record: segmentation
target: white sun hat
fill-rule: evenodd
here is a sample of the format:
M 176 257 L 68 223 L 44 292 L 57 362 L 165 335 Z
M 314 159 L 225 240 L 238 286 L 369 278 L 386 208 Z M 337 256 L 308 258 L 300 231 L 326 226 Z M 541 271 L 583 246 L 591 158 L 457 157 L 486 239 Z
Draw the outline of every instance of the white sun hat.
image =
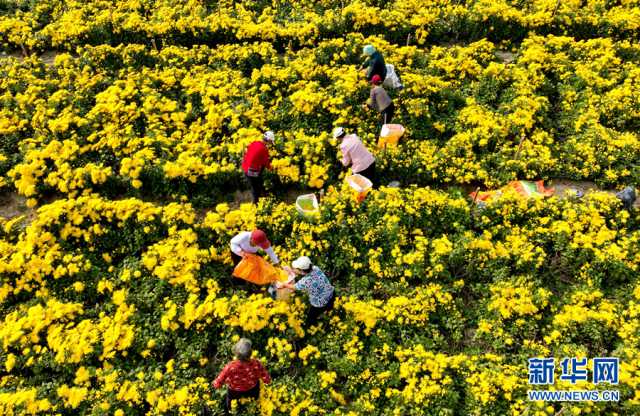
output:
M 292 262 L 292 266 L 296 269 L 301 270 L 308 270 L 311 266 L 311 261 L 309 257 L 305 256 L 302 256 Z
M 275 139 L 275 133 L 274 135 L 273 131 L 270 130 L 266 132 L 265 131 L 263 138 L 267 141 L 273 142 Z
M 341 136 L 345 133 L 343 128 L 341 127 L 336 127 L 333 131 L 333 138 L 337 138 Z

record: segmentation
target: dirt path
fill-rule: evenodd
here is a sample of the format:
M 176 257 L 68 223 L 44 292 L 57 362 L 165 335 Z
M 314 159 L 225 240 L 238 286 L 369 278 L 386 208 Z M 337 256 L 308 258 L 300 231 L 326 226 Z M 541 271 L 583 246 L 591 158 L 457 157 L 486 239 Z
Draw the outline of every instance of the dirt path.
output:
M 573 191 L 579 191 L 584 194 L 595 191 L 602 191 L 614 196 L 617 191 L 613 190 L 600 189 L 595 183 L 587 181 L 556 180 L 552 180 L 546 185 L 555 189 L 555 195 L 562 197 L 566 196 L 567 193 Z M 640 208 L 640 197 L 638 197 L 634 204 L 634 208 Z
M 0 193 L 0 217 L 7 219 L 11 219 L 24 214 L 26 220 L 25 224 L 29 223 L 36 217 L 36 210 L 27 207 L 25 198 L 13 192 Z M 548 187 L 554 188 L 555 194 L 560 197 L 565 197 L 569 191 L 578 191 L 583 194 L 595 191 L 603 191 L 612 195 L 617 192 L 613 190 L 603 190 L 597 187 L 596 183 L 586 181 L 556 180 L 552 180 L 545 184 Z M 233 195 L 233 201 L 228 204 L 233 209 L 238 209 L 242 203 L 250 203 L 252 199 L 250 191 L 246 190 L 242 191 L 236 190 Z M 301 190 L 293 189 L 287 191 L 284 195 L 280 197 L 280 201 L 290 204 L 294 204 L 298 196 L 307 193 L 313 193 L 315 190 Z M 216 207 L 196 209 L 199 218 L 203 218 L 208 212 Z M 634 207 L 640 210 L 640 196 L 635 202 Z M 466 187 L 461 187 L 470 192 L 474 189 Z M 44 203 L 52 202 L 55 198 L 49 201 L 44 201 Z M 156 203 L 162 203 L 158 201 L 149 201 Z
M 229 204 L 231 208 L 239 208 L 240 205 L 244 203 L 252 203 L 252 196 L 250 190 L 241 191 L 237 190 L 234 194 L 234 201 Z M 297 190 L 287 190 L 285 194 L 279 198 L 281 199 L 279 201 L 294 204 L 298 196 L 305 194 L 312 193 L 312 190 L 305 191 Z
M 0 217 L 11 218 L 20 215 L 35 215 L 33 210 L 28 209 L 24 202 L 24 198 L 14 194 L 4 194 L 0 196 Z M 597 190 L 601 190 L 593 182 L 583 181 L 559 180 L 552 180 L 546 184 L 551 187 L 555 188 L 556 194 L 562 197 L 570 190 L 576 190 L 584 194 L 590 191 Z M 233 195 L 233 200 L 229 205 L 236 210 L 243 203 L 250 203 L 252 199 L 250 191 L 242 191 L 236 190 Z M 38 56 L 48 67 L 52 67 L 59 52 L 55 51 L 47 51 Z M 291 203 L 295 203 L 296 198 L 301 194 L 313 192 L 313 191 L 304 192 L 299 190 L 290 190 L 280 199 L 284 202 Z M 496 56 L 505 63 L 510 63 L 514 61 L 516 56 L 513 52 L 507 51 L 496 51 Z M 4 52 L 0 52 L 0 61 L 11 58 L 23 59 L 22 54 L 18 52 L 8 53 Z M 640 196 L 633 205 L 637 208 L 640 208 Z M 604 190 L 606 193 L 615 194 L 615 191 L 609 190 Z M 466 191 L 469 186 L 460 186 Z M 205 215 L 207 210 L 201 210 Z
M 26 198 L 23 197 L 13 192 L 5 193 L 0 194 L 0 217 L 7 219 L 12 219 L 21 215 L 25 216 L 24 226 L 28 225 L 36 216 L 36 210 L 26 206 Z
M 54 65 L 55 59 L 60 52 L 54 51 L 47 51 L 38 56 L 48 68 L 52 67 Z M 0 62 L 7 59 L 11 58 L 15 58 L 21 61 L 24 59 L 23 55 L 18 52 L 8 53 L 4 52 L 0 52 Z

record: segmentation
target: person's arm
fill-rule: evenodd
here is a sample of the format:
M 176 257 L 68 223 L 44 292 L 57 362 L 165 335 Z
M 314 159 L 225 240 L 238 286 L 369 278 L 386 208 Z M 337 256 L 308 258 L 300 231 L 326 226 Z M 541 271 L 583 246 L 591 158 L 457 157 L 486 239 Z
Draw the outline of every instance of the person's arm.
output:
M 230 243 L 231 249 L 232 252 L 239 256 L 244 257 L 245 253 L 242 247 L 243 234 L 241 233 L 232 238 Z
M 375 61 L 373 58 L 369 61 L 369 65 L 367 69 L 366 78 L 370 82 L 374 74 L 375 65 Z
M 269 246 L 268 248 L 264 250 L 269 256 L 273 264 L 277 264 L 279 263 L 279 259 L 273 249 L 273 246 Z
M 352 162 L 350 154 L 349 148 L 343 143 L 341 147 L 342 156 L 343 156 L 341 160 L 342 165 L 346 167 L 350 165 L 351 165 Z
M 265 384 L 270 384 L 271 380 L 271 378 L 269 374 L 262 364 L 258 361 L 257 362 L 259 371 L 259 375 L 262 380 Z
M 255 152 L 254 147 L 252 142 L 247 148 L 243 160 L 243 170 L 248 171 L 246 170 L 252 169 L 255 162 Z
M 268 150 L 265 145 L 264 151 L 262 153 L 262 162 L 263 166 L 270 170 L 272 169 L 271 162 L 270 164 L 270 159 Z
M 230 364 L 227 364 L 216 378 L 213 383 L 214 388 L 218 389 L 218 388 L 222 387 L 224 383 L 225 383 L 228 376 Z
M 366 68 L 371 65 L 371 60 L 372 59 L 368 58 L 360 65 L 359 70 L 362 70 Z
M 374 87 L 373 89 L 372 87 L 370 94 L 370 98 L 368 102 L 367 103 L 368 106 L 373 109 L 376 109 L 377 90 L 378 89 Z
M 305 276 L 296 283 L 293 285 L 293 289 L 298 290 L 306 290 L 308 289 L 309 281 L 309 277 Z

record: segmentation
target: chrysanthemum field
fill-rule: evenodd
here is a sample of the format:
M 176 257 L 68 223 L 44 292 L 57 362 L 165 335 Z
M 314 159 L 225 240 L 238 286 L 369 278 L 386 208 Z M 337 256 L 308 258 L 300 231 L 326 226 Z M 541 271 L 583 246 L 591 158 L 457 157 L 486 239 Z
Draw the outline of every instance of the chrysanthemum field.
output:
M 221 416 L 224 391 L 211 388 L 211 381 L 232 356 L 231 347 L 240 337 L 248 337 L 274 380 L 261 388 L 261 399 L 240 409 L 245 415 L 640 415 L 640 211 L 626 210 L 611 191 L 640 185 L 640 0 L 394 0 L 245 1 L 163 0 L 0 0 L 0 195 L 24 202 L 23 215 L 0 216 L 0 415 L 198 415 L 205 404 Z M 308 303 L 299 293 L 289 302 L 272 300 L 265 290 L 250 291 L 233 285 L 229 241 L 239 230 L 264 229 L 284 264 L 306 254 L 328 275 L 337 292 L 336 306 L 312 328 L 303 323 Z M 400 75 L 405 89 L 390 91 L 399 123 L 408 130 L 397 147 L 377 149 L 377 116 L 360 108 L 370 89 L 358 71 L 364 44 L 373 44 Z M 381 183 L 400 182 L 400 188 L 383 186 L 358 204 L 346 183 L 332 129 L 338 125 L 358 134 L 375 153 Z M 469 189 L 493 189 L 514 180 L 559 180 L 588 181 L 605 190 L 536 199 L 507 195 L 479 209 L 468 196 Z M 556 357 L 555 390 L 618 390 L 621 399 L 609 402 L 530 402 L 529 358 Z M 255 206 L 236 197 L 247 188 L 239 165 L 245 150 L 266 129 L 277 134 L 267 186 L 270 195 Z M 587 358 L 604 357 L 619 357 L 618 385 L 559 380 L 561 358 Z M 319 217 L 310 220 L 298 214 L 290 196 L 323 190 Z

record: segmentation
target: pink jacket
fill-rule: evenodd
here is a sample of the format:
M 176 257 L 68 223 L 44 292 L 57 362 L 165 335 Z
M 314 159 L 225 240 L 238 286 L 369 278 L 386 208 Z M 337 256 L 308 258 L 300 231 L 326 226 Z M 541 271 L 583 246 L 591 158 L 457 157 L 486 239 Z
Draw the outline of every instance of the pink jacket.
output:
M 375 158 L 367 149 L 356 134 L 351 134 L 344 137 L 340 146 L 341 151 L 343 156 L 342 163 L 345 167 L 351 165 L 351 169 L 353 173 L 358 173 L 368 168 L 371 164 L 375 162 Z

